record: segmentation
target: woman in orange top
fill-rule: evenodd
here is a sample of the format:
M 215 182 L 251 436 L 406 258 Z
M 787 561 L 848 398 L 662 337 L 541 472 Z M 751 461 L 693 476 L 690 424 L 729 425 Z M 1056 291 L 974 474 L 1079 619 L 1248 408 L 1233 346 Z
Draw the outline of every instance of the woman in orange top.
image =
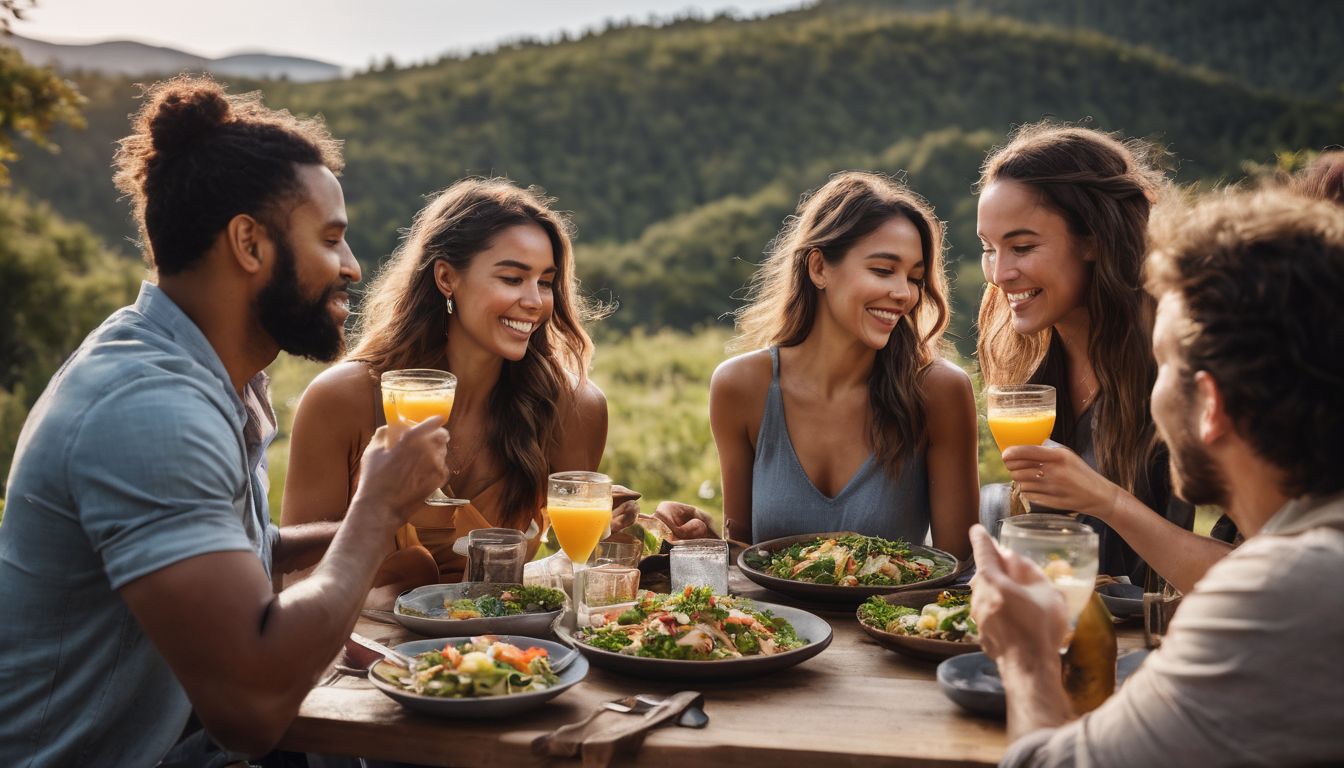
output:
M 580 323 L 586 311 L 577 295 L 568 223 L 538 194 L 501 179 L 466 179 L 446 190 L 417 215 L 409 235 L 373 281 L 361 308 L 355 348 L 341 362 L 318 376 L 303 394 L 293 427 L 281 525 L 337 518 L 353 494 L 361 455 L 375 429 L 383 423 L 379 375 L 388 370 L 434 367 L 455 373 L 458 383 L 450 422 L 448 495 L 472 500 L 466 507 L 425 507 L 397 537 L 397 548 L 382 568 L 371 602 L 382 602 L 407 586 L 462 579 L 466 560 L 453 552 L 453 543 L 473 528 L 506 527 L 528 532 L 533 553 L 547 524 L 543 513 L 547 475 L 562 470 L 596 470 L 606 444 L 607 412 L 604 396 L 586 376 L 594 346 Z

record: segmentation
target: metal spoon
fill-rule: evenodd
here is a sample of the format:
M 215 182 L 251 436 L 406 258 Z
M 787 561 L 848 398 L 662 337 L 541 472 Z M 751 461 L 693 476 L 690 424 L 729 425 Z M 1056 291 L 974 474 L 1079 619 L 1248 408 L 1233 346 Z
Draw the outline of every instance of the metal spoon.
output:
M 574 663 L 581 654 L 578 650 L 571 650 L 568 654 L 562 657 L 551 665 L 552 672 L 558 675 Z

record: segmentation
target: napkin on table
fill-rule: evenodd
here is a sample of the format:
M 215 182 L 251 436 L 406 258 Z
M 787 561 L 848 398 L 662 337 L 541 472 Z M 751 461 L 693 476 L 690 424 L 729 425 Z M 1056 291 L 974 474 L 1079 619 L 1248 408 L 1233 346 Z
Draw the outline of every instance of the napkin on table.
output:
M 672 695 L 639 717 L 615 713 L 603 717 L 604 709 L 578 722 L 566 725 L 539 737 L 532 744 L 533 751 L 539 755 L 553 757 L 581 757 L 583 768 L 606 768 L 619 758 L 632 758 L 640 747 L 649 730 L 667 722 L 672 722 L 691 706 L 703 706 L 703 695 L 697 691 L 682 691 Z

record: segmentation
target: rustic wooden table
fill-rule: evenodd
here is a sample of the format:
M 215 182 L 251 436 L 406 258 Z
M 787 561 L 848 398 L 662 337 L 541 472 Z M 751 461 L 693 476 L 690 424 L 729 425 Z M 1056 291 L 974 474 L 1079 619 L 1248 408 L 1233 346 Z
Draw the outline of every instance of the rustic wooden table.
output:
M 282 749 L 333 755 L 353 755 L 439 766 L 542 765 L 547 761 L 529 751 L 535 737 L 583 717 L 604 702 L 639 691 L 666 694 L 689 688 L 702 691 L 710 723 L 702 730 L 668 726 L 651 731 L 638 754 L 639 765 L 683 768 L 687 765 L 788 766 L 898 765 L 903 766 L 987 766 L 996 764 L 1007 747 L 1004 723 L 967 714 L 942 694 L 935 679 L 936 663 L 911 659 L 882 648 L 861 631 L 852 610 L 833 610 L 801 604 L 752 584 L 734 570 L 730 590 L 764 601 L 798 605 L 828 620 L 835 631 L 831 646 L 811 660 L 777 673 L 737 682 L 685 684 L 648 681 L 593 668 L 580 684 L 536 710 L 501 721 L 440 719 L 407 711 L 362 679 L 346 677 L 313 689 L 280 745 Z M 416 637 L 398 625 L 361 619 L 355 631 L 391 645 Z M 1121 652 L 1142 646 L 1141 630 L 1120 630 Z

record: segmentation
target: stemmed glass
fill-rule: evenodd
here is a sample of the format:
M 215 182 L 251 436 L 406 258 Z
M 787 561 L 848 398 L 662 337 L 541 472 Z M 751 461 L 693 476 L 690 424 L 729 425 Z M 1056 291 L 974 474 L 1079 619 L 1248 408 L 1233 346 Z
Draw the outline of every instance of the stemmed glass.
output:
M 1010 446 L 1025 445 L 1041 445 L 1047 440 L 1052 432 L 1056 416 L 1056 392 L 1053 386 L 1025 384 L 1016 385 L 991 386 L 986 390 L 988 426 L 1001 452 Z M 1014 500 L 1019 498 L 1017 481 L 1012 481 L 1010 498 Z M 1010 502 L 1010 509 L 1017 511 L 1016 505 Z
M 1005 549 L 1019 554 L 1040 566 L 1047 578 L 1064 596 L 1070 631 L 1074 627 L 1092 595 L 1098 570 L 1098 535 L 1091 527 L 1064 515 L 1033 513 L 1006 518 L 999 523 L 999 543 Z M 1060 653 L 1067 650 L 1070 637 L 1066 637 Z
M 1043 444 L 1051 435 L 1056 417 L 1056 392 L 1053 386 L 1025 384 L 1019 385 L 992 386 L 987 389 L 987 413 L 990 430 L 1001 452 L 1009 446 Z
M 600 473 L 576 471 L 551 474 L 548 479 L 547 512 L 558 542 L 573 564 L 573 605 L 576 611 L 583 597 L 580 573 L 610 525 L 612 518 L 612 495 L 610 478 Z
M 396 441 L 406 429 L 435 415 L 443 416 L 446 424 L 453 407 L 457 380 L 453 373 L 434 369 L 404 369 L 383 372 L 380 377 L 383 408 L 391 439 Z M 468 500 L 447 497 L 440 488 L 435 490 L 424 502 L 431 506 L 459 506 L 467 504 Z

